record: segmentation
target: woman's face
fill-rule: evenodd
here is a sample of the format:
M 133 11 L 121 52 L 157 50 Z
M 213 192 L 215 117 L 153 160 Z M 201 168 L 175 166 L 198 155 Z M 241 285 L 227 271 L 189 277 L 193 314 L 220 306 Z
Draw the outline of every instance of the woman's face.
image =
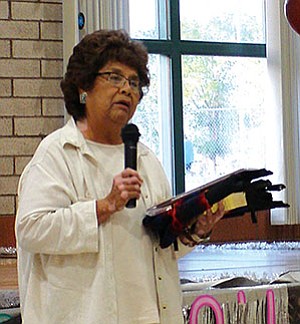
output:
M 88 126 L 94 129 L 98 129 L 101 127 L 123 127 L 131 118 L 135 112 L 138 102 L 139 104 L 140 93 L 135 89 L 138 84 L 138 75 L 136 70 L 119 62 L 111 61 L 98 71 L 101 75 L 97 76 L 92 90 L 87 91 L 86 104 L 86 115 Z M 113 76 L 107 72 L 114 72 Z

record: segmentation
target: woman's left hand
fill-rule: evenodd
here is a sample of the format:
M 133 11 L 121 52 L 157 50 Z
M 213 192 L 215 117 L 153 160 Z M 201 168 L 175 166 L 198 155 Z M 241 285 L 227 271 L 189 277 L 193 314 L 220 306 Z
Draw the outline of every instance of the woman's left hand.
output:
M 196 222 L 192 227 L 192 232 L 188 230 L 183 234 L 179 236 L 181 242 L 185 245 L 191 246 L 191 247 L 196 245 L 202 242 L 207 239 L 210 235 L 214 227 L 224 215 L 225 209 L 221 200 L 218 204 L 218 208 L 216 212 L 213 213 L 211 209 L 208 210 L 199 216 Z M 197 241 L 193 238 L 196 236 L 199 237 Z
M 204 237 L 208 235 L 212 230 L 216 223 L 223 217 L 224 213 L 224 206 L 222 202 L 222 201 L 218 203 L 218 208 L 217 210 L 214 214 L 211 209 L 208 210 L 199 217 L 195 225 L 194 229 L 194 233 L 200 237 Z

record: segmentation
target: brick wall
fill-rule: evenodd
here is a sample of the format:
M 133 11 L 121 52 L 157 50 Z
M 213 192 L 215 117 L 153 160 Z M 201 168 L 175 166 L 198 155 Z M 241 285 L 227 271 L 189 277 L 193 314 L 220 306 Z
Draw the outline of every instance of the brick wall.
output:
M 16 212 L 16 194 L 19 177 L 24 167 L 34 152 L 41 139 L 46 135 L 62 125 L 64 112 L 62 96 L 59 85 L 63 72 L 62 15 L 62 0 L 0 1 L 0 246 L 9 246 L 15 244 L 14 233 L 14 220 Z

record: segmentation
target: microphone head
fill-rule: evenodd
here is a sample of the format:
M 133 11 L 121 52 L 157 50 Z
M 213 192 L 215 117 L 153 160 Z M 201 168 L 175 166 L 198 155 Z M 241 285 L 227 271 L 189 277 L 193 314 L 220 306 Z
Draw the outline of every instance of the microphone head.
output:
M 137 126 L 135 124 L 131 123 L 129 123 L 124 126 L 121 131 L 121 136 L 124 143 L 128 143 L 129 142 L 133 143 L 137 143 L 140 136 L 139 130 Z

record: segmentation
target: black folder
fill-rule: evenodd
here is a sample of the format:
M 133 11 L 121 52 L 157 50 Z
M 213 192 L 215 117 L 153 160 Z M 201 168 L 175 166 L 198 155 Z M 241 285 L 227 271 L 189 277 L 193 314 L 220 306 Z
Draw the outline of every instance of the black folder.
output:
M 143 220 L 143 225 L 151 231 L 159 235 L 161 248 L 165 248 L 176 241 L 177 236 L 184 232 L 186 228 L 190 228 L 206 210 L 216 208 L 216 204 L 222 200 L 225 208 L 225 214 L 222 218 L 241 216 L 250 211 L 253 222 L 256 221 L 255 211 L 266 210 L 277 208 L 285 208 L 290 206 L 282 201 L 274 201 L 271 192 L 284 190 L 286 185 L 280 184 L 273 185 L 268 179 L 260 179 L 274 174 L 270 171 L 265 169 L 240 169 L 194 189 L 178 195 L 148 209 Z

